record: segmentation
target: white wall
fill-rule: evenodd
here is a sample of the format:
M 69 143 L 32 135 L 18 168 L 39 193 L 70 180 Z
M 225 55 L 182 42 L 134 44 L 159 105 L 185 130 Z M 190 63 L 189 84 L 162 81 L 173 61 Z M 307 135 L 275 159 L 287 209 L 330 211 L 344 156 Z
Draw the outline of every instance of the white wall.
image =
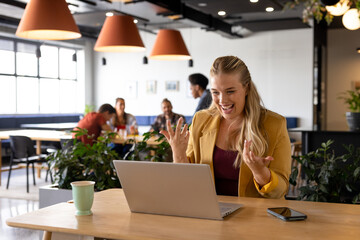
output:
M 356 49 L 360 47 L 360 31 L 351 31 L 344 28 L 342 29 L 333 29 L 328 31 L 327 70 L 327 109 L 327 130 L 348 130 L 345 114 L 348 110 L 343 101 L 338 99 L 339 93 L 352 89 L 352 81 L 360 81 L 360 54 L 356 52 Z
M 194 67 L 189 69 L 187 61 L 160 61 L 150 60 L 148 65 L 142 65 L 142 56 L 149 55 L 156 36 L 141 32 L 142 38 L 147 48 L 146 53 L 95 53 L 94 69 L 95 95 L 95 102 L 97 106 L 106 103 L 114 104 L 115 97 L 124 97 L 126 101 L 126 111 L 135 115 L 156 115 L 160 113 L 160 102 L 165 96 L 173 102 L 174 111 L 186 115 L 192 115 L 198 101 L 188 96 L 188 75 L 195 72 L 201 72 L 207 76 L 212 63 L 216 57 L 227 55 L 234 55 L 240 57 L 247 64 L 253 79 L 262 97 L 266 107 L 285 116 L 292 116 L 300 118 L 300 126 L 309 127 L 312 123 L 312 88 L 313 36 L 312 29 L 307 29 L 265 32 L 254 34 L 242 39 L 229 39 L 222 37 L 218 34 L 197 29 L 185 29 L 180 31 L 194 60 Z M 180 80 L 180 92 L 165 92 L 165 84 L 167 80 Z M 157 80 L 157 95 L 150 95 L 146 93 L 146 82 L 150 80 Z M 128 84 L 135 81 L 139 84 L 137 96 L 129 95 Z M 106 57 L 107 63 L 106 67 L 101 65 L 101 57 Z

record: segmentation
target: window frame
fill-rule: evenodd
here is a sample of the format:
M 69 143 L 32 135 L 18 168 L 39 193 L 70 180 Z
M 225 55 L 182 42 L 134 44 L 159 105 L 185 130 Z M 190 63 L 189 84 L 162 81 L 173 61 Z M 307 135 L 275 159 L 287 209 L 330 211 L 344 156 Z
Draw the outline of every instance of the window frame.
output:
M 57 112 L 42 113 L 40 108 L 41 104 L 41 100 L 40 96 L 41 94 L 40 90 L 41 86 L 40 85 L 41 79 L 51 79 L 58 80 L 60 85 L 61 81 L 74 81 L 78 83 L 78 61 L 76 61 L 75 69 L 76 73 L 75 74 L 75 78 L 60 78 L 60 49 L 66 49 L 74 51 L 77 56 L 78 52 L 84 50 L 84 49 L 77 47 L 64 46 L 59 44 L 55 44 L 51 42 L 41 42 L 29 40 L 0 36 L 0 39 L 13 42 L 14 62 L 14 74 L 4 73 L 0 72 L 0 76 L 7 76 L 14 77 L 15 85 L 15 93 L 14 91 L 15 99 L 15 112 L 4 113 L 0 113 L 0 115 L 16 114 L 62 114 L 61 110 L 61 104 L 59 99 L 59 106 Z M 41 46 L 47 46 L 56 47 L 58 54 L 57 59 L 58 57 L 57 68 L 58 68 L 57 77 L 40 76 L 40 58 L 37 57 L 37 68 L 36 72 L 37 72 L 35 76 L 31 75 L 22 74 L 18 74 L 17 63 L 18 43 L 22 43 L 27 44 L 34 45 L 36 49 L 40 49 Z M 17 88 L 18 90 L 18 78 L 36 78 L 38 82 L 38 96 L 37 94 L 38 101 L 37 112 L 25 113 L 19 113 L 18 111 Z M 59 97 L 60 99 L 60 87 L 59 90 Z M 71 113 L 78 113 L 77 112 L 68 112 Z M 63 113 L 64 114 L 68 113 Z

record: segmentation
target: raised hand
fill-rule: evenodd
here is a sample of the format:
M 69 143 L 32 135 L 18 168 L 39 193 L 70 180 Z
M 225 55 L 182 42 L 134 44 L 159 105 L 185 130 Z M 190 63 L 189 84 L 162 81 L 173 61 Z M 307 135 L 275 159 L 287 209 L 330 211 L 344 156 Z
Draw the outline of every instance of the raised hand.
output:
M 257 183 L 261 186 L 263 186 L 270 182 L 271 176 L 270 170 L 267 168 L 269 162 L 274 160 L 274 158 L 270 156 L 264 157 L 260 157 L 255 155 L 250 149 L 252 143 L 251 139 L 250 141 L 245 140 L 244 145 L 243 151 L 242 158 L 245 163 L 250 169 L 252 172 Z
M 186 123 L 182 129 L 181 130 L 182 123 L 183 125 L 184 119 L 180 118 L 177 123 L 177 125 L 175 131 L 172 129 L 171 124 L 169 120 L 168 119 L 166 123 L 167 127 L 167 131 L 165 130 L 161 130 L 160 133 L 164 135 L 171 146 L 173 153 L 173 158 L 174 162 L 179 163 L 187 163 L 188 161 L 186 155 L 186 151 L 189 139 L 190 134 L 188 130 L 187 129 L 187 125 Z

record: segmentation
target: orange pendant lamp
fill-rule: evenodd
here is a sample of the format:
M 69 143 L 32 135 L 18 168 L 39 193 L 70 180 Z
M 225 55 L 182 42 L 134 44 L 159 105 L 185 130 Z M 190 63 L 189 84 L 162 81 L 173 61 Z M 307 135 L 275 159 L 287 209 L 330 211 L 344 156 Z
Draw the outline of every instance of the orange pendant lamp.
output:
M 149 58 L 157 60 L 187 60 L 191 59 L 191 57 L 184 42 L 180 32 L 176 30 L 168 29 L 163 29 L 158 32 L 156 40 L 153 48 Z
M 146 50 L 139 34 L 139 32 L 134 22 L 133 17 L 129 16 L 115 15 L 107 17 L 94 47 L 94 51 L 109 52 L 138 52 Z
M 67 4 L 65 0 L 30 0 L 26 6 L 24 13 L 19 24 L 16 32 L 16 36 L 24 38 L 34 39 L 41 40 L 63 40 L 79 38 L 82 36 L 71 14 Z

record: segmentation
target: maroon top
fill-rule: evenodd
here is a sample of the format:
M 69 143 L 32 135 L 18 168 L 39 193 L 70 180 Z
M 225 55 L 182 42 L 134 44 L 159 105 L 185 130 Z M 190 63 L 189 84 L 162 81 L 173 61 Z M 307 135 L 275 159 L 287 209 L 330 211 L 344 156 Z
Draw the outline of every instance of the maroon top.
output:
M 238 196 L 238 186 L 239 172 L 239 168 L 235 168 L 233 165 L 236 159 L 238 152 L 236 151 L 228 151 L 218 148 L 220 147 L 215 146 L 213 154 L 213 162 L 215 182 L 216 191 L 218 195 Z
M 79 121 L 77 126 L 74 130 L 78 130 L 77 127 L 82 128 L 82 129 L 86 129 L 88 130 L 88 135 L 87 134 L 77 138 L 86 144 L 88 144 L 92 145 L 94 140 L 95 140 L 100 136 L 102 129 L 102 125 L 106 124 L 106 120 L 103 115 L 102 113 L 92 112 L 87 114 L 84 118 Z M 73 132 L 73 138 L 75 138 L 75 134 Z M 90 138 L 88 138 L 88 136 L 93 136 Z

